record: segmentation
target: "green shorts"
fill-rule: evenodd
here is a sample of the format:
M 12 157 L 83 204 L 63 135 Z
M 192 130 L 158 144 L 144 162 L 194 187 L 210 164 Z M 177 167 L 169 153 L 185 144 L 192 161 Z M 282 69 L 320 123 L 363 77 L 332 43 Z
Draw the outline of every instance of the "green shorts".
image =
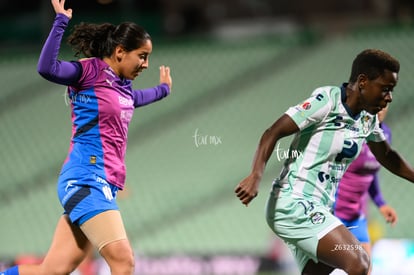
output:
M 302 199 L 297 199 L 281 194 L 276 194 L 277 188 L 270 192 L 266 207 L 266 218 L 267 222 L 276 235 L 282 239 L 290 248 L 298 264 L 301 272 L 311 258 L 316 263 L 318 263 L 317 254 L 317 248 L 319 240 L 335 228 L 343 223 L 331 213 L 328 207 L 314 201 Z

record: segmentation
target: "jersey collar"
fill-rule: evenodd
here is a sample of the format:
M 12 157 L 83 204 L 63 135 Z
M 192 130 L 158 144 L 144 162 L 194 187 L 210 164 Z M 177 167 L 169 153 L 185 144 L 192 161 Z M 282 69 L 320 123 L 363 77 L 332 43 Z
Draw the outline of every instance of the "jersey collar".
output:
M 355 120 L 358 120 L 360 116 L 361 113 L 353 114 L 351 110 L 347 104 L 346 103 L 346 88 L 348 84 L 349 83 L 343 83 L 341 86 L 341 100 L 343 105 L 350 117 L 351 117 Z

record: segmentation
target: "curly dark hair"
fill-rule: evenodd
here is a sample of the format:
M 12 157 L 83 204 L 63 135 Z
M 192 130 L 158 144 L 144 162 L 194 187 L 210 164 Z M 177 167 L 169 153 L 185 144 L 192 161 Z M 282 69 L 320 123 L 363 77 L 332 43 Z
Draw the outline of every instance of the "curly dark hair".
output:
M 117 46 L 120 45 L 127 51 L 131 51 L 140 47 L 148 40 L 151 40 L 151 38 L 144 28 L 132 22 L 125 22 L 118 25 L 114 25 L 110 23 L 97 24 L 85 23 L 81 23 L 75 26 L 68 38 L 68 43 L 75 52 L 75 56 L 96 57 L 102 58 L 105 57 L 109 57 Z
M 400 69 L 400 65 L 399 61 L 386 52 L 376 49 L 366 49 L 357 55 L 353 62 L 352 67 L 351 74 L 348 82 L 355 83 L 359 75 L 364 74 L 371 80 L 377 78 L 383 74 L 386 69 L 392 72 L 398 73 Z

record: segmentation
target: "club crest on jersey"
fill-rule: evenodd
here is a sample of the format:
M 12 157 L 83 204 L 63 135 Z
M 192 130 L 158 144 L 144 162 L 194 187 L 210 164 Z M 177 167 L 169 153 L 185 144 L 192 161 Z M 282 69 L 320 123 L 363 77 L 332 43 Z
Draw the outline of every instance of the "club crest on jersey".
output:
M 367 115 L 366 115 L 361 118 L 363 133 L 366 134 L 368 133 L 370 126 L 371 122 L 371 118 Z
M 314 224 L 320 224 L 324 223 L 324 222 L 326 218 L 324 214 L 320 212 L 315 212 L 310 215 L 311 222 Z
M 309 110 L 311 107 L 311 103 L 309 102 L 304 102 L 301 106 L 301 108 L 305 110 Z

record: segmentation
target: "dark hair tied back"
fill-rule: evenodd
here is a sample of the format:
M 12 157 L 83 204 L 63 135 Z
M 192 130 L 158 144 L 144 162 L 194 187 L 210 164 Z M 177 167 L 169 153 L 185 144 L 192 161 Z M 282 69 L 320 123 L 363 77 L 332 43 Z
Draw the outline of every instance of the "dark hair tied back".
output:
M 151 40 L 149 34 L 141 27 L 131 22 L 126 22 L 116 26 L 109 23 L 99 24 L 81 23 L 75 26 L 72 32 L 68 38 L 68 42 L 75 52 L 75 56 L 96 57 L 102 58 L 110 56 L 118 45 L 120 45 L 127 51 L 131 51 L 140 47 L 144 44 L 146 40 Z

